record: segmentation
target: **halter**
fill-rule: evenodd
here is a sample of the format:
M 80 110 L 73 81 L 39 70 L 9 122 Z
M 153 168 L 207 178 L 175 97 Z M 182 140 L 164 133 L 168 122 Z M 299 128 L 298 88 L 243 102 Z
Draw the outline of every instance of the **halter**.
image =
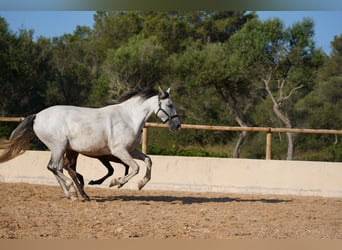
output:
M 158 104 L 159 108 L 156 113 L 157 117 L 160 110 L 161 111 L 168 117 L 165 121 L 164 119 L 164 121 L 160 118 L 161 119 L 163 124 L 167 123 L 168 121 L 178 117 L 177 113 L 176 115 L 172 115 L 172 116 L 165 111 L 161 106 L 161 103 L 159 95 L 158 97 Z

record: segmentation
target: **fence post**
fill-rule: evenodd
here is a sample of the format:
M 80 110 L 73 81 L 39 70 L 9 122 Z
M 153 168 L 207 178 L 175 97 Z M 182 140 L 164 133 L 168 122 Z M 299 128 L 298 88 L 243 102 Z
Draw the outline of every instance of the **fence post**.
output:
M 270 160 L 271 159 L 272 145 L 272 135 L 271 128 L 270 128 L 266 135 L 266 160 Z
M 147 127 L 143 127 L 142 138 L 142 153 L 147 154 L 147 150 L 148 136 L 148 129 Z

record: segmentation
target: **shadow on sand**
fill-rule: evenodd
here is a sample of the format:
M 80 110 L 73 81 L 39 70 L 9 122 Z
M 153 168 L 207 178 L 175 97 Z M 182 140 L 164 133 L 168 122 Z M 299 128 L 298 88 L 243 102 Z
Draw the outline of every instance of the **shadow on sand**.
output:
M 90 199 L 99 202 L 124 201 L 138 201 L 147 203 L 150 202 L 160 202 L 177 203 L 186 204 L 207 203 L 211 203 L 209 202 L 217 203 L 240 202 L 258 202 L 274 204 L 279 203 L 283 203 L 292 202 L 292 200 L 290 199 L 256 198 L 241 198 L 219 197 L 215 197 L 211 198 L 205 197 L 180 196 L 159 195 L 155 196 L 151 195 L 147 196 L 146 195 L 138 196 L 119 195 L 115 196 L 111 196 L 103 197 L 94 196 Z

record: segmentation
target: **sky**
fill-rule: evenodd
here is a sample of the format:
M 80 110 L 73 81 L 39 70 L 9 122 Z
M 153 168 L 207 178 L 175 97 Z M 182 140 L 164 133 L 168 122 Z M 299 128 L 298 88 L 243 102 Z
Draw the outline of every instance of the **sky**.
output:
M 60 36 L 66 33 L 73 33 L 77 25 L 93 27 L 94 21 L 93 19 L 94 11 L 0 11 L 0 16 L 4 18 L 7 22 L 11 31 L 16 33 L 20 29 L 33 29 L 35 38 L 41 36 L 49 38 L 55 36 Z M 337 36 L 342 35 L 342 11 L 256 11 L 261 20 L 277 17 L 284 22 L 286 26 L 290 26 L 295 22 L 302 21 L 304 17 L 309 17 L 313 19 L 315 32 L 314 38 L 316 43 L 316 47 L 321 47 L 329 55 L 331 51 L 330 44 L 336 35 Z

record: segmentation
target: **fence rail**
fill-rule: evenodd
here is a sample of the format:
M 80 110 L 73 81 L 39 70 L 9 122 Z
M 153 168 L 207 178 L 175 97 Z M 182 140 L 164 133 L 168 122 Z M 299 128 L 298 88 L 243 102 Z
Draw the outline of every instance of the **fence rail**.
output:
M 233 131 L 240 132 L 244 131 L 249 132 L 262 132 L 266 133 L 266 151 L 265 160 L 271 160 L 272 142 L 272 133 L 295 133 L 318 134 L 342 135 L 342 130 L 315 129 L 285 128 L 258 127 L 247 127 L 225 126 L 199 125 L 186 124 L 182 124 L 182 129 L 210 130 L 213 131 Z M 142 142 L 142 152 L 146 154 L 147 153 L 148 137 L 148 128 L 168 128 L 168 125 L 164 124 L 156 123 L 146 122 L 143 129 Z M 0 122 L 20 122 L 24 120 L 24 117 L 0 117 Z
M 182 129 L 210 130 L 217 131 L 235 131 L 258 132 L 262 132 L 266 133 L 266 151 L 265 160 L 271 160 L 272 142 L 272 133 L 294 133 L 317 134 L 325 134 L 338 135 L 342 135 L 342 130 L 313 129 L 285 128 L 258 127 L 245 127 L 223 126 L 199 125 L 186 124 L 182 124 Z M 147 150 L 148 138 L 148 127 L 161 128 L 168 128 L 168 125 L 164 124 L 155 123 L 151 123 L 147 122 L 143 130 L 142 143 L 142 152 L 146 154 Z
M 20 122 L 24 120 L 26 118 L 24 117 L 0 117 L 0 122 Z

